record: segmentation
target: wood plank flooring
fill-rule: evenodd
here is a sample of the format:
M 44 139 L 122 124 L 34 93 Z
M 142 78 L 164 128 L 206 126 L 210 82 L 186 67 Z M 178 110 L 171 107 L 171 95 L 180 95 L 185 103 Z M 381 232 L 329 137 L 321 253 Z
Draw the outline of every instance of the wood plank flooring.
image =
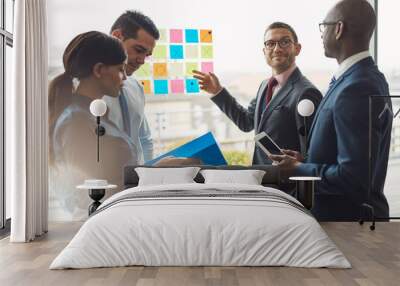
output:
M 0 286 L 39 285 L 75 286 L 104 285 L 169 286 L 192 285 L 206 286 L 221 285 L 234 286 L 291 285 L 340 285 L 383 286 L 400 285 L 400 222 L 391 222 L 389 223 L 377 223 L 377 230 L 369 231 L 368 224 L 361 226 L 356 223 L 322 223 L 324 228 L 332 239 L 344 253 L 352 264 L 353 268 L 348 270 L 336 269 L 314 269 L 279 267 L 131 267 L 109 268 L 77 270 L 49 270 L 48 267 L 57 254 L 63 249 L 80 227 L 82 223 L 52 223 L 48 234 L 31 243 L 11 244 L 7 238 L 0 241 Z

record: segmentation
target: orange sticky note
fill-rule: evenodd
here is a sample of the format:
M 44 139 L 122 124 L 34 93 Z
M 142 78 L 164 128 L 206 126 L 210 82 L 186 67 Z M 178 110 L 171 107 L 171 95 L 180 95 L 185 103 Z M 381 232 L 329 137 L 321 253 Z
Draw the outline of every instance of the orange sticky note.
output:
M 210 30 L 200 30 L 200 41 L 204 43 L 211 43 L 212 41 L 212 31 Z
M 146 94 L 151 94 L 151 84 L 150 80 L 142 80 L 140 81 L 143 87 L 145 95 Z
M 168 75 L 167 68 L 167 64 L 165 63 L 154 63 L 153 68 L 153 73 L 154 77 L 158 78 L 159 77 L 167 77 Z

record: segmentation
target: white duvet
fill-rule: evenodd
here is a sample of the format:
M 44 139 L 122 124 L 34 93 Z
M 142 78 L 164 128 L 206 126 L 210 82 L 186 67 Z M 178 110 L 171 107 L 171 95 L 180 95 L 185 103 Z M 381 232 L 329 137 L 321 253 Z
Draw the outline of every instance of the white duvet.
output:
M 98 212 L 87 220 L 72 240 L 50 265 L 50 269 L 103 267 L 135 265 L 156 266 L 204 266 L 208 265 L 221 266 L 280 266 L 350 268 L 350 264 L 313 217 L 300 209 L 283 201 L 300 204 L 295 199 L 276 189 L 251 185 L 225 184 L 181 184 L 175 185 L 138 187 L 128 189 L 111 197 L 101 205 Z M 282 200 L 256 198 L 252 197 L 198 197 L 146 198 L 117 201 L 122 198 L 138 192 L 155 191 L 165 192 L 170 190 L 195 191 L 205 193 L 209 190 L 241 192 L 262 191 L 274 197 L 281 197 Z

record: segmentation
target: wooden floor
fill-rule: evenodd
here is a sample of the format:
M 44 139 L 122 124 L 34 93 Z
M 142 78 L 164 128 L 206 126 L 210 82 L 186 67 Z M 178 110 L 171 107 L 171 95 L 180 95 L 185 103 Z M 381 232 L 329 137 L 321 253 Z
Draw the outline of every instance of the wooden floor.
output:
M 253 285 L 257 286 L 266 285 L 369 285 L 396 286 L 400 285 L 400 223 L 377 223 L 377 229 L 373 232 L 369 230 L 368 225 L 360 226 L 356 223 L 324 223 L 323 227 L 344 253 L 352 264 L 353 268 L 348 270 L 330 269 L 312 269 L 281 267 L 131 267 L 76 270 L 48 270 L 49 265 L 54 258 L 59 253 L 80 227 L 81 223 L 63 223 L 51 224 L 49 233 L 43 237 L 31 243 L 25 244 L 10 244 L 8 238 L 0 241 L 0 286 L 35 285 L 66 285 L 70 286 L 81 285 L 138 285 L 142 286 L 159 285 L 175 286 L 184 285 Z

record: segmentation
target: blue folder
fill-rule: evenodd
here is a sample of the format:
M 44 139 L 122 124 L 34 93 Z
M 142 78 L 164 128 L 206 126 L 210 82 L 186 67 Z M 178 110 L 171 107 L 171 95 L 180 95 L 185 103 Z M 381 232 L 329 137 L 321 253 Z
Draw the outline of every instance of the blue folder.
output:
M 196 158 L 200 159 L 204 165 L 228 165 L 214 137 L 211 132 L 205 134 L 160 156 L 152 160 L 145 162 L 145 165 L 152 165 L 162 158 L 169 156 L 177 157 Z

